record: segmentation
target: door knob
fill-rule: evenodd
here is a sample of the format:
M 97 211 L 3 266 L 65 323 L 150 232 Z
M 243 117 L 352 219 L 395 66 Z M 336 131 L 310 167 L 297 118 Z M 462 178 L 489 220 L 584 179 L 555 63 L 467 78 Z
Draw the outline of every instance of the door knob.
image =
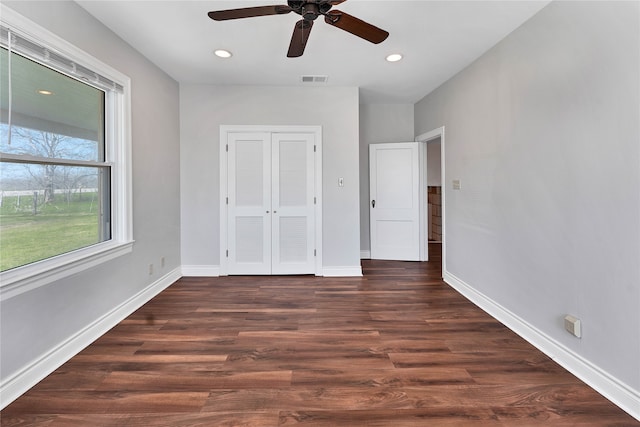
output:
M 375 200 L 372 200 L 371 205 L 372 203 L 372 208 L 375 208 Z

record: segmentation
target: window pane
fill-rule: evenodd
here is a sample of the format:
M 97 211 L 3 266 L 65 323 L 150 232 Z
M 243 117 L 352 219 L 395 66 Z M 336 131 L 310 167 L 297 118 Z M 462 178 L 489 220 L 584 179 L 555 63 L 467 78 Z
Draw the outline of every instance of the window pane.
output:
M 0 134 L 0 151 L 5 153 L 34 155 L 42 157 L 97 161 L 104 161 L 104 116 L 105 94 L 100 90 L 16 54 L 12 52 L 10 67 L 7 49 L 0 48 L 0 121 L 3 125 Z M 11 89 L 11 105 L 9 105 L 9 89 Z M 9 117 L 11 121 L 11 136 L 9 132 Z
M 95 244 L 110 239 L 109 176 L 109 167 L 76 167 L 56 165 L 25 164 L 2 162 L 0 166 L 0 180 L 2 187 L 0 194 L 0 272 Z

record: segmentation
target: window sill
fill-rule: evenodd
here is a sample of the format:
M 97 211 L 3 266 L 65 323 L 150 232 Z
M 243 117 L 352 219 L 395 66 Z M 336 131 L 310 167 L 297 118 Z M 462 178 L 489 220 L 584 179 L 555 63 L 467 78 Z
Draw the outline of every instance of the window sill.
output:
M 61 255 L 28 265 L 0 273 L 0 302 L 58 280 L 86 270 L 123 255 L 132 252 L 133 241 L 123 242 L 117 242 L 109 241 Z

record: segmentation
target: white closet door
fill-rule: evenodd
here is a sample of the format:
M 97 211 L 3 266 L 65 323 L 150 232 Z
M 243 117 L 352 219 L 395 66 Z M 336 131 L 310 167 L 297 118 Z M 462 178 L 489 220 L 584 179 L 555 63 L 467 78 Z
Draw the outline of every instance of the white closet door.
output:
M 271 160 L 271 133 L 228 133 L 228 140 L 228 244 L 229 248 L 228 261 L 229 274 L 271 274 Z
M 315 231 L 314 202 L 314 163 L 314 134 L 273 133 L 272 138 L 272 206 L 273 210 L 272 221 L 272 274 L 311 274 L 315 273 L 314 244 Z

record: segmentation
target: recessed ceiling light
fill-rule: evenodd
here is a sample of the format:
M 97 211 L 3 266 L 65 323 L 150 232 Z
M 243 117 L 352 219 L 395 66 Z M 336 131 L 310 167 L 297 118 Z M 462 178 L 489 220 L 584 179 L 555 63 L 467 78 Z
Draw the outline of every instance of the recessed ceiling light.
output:
M 42 95 L 53 95 L 53 92 L 48 90 L 40 89 L 42 90 L 37 90 L 37 94 L 38 93 Z
M 387 56 L 386 59 L 389 62 L 395 62 L 399 61 L 404 57 L 400 54 L 391 54 Z
M 230 58 L 232 55 L 233 54 L 229 51 L 222 49 L 217 49 L 219 50 L 215 50 L 214 53 L 215 55 L 221 58 Z

